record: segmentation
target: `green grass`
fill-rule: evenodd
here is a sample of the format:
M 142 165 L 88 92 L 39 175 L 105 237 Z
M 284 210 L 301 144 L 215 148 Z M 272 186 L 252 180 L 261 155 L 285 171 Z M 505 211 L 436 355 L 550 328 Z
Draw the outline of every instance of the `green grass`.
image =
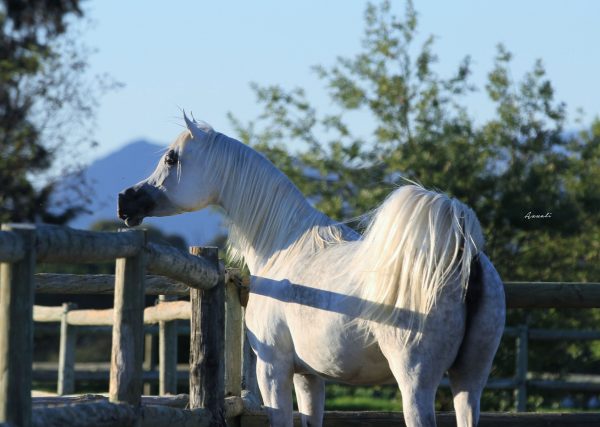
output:
M 325 404 L 326 410 L 347 410 L 358 411 L 363 410 L 370 411 L 399 411 L 402 409 L 400 395 L 396 386 L 353 387 L 343 385 L 329 384 L 326 389 L 326 394 L 327 398 Z
M 325 404 L 326 410 L 331 410 L 358 411 L 362 410 L 369 411 L 402 411 L 402 406 L 400 402 L 396 400 L 379 399 L 365 396 L 341 396 L 336 398 L 327 399 Z

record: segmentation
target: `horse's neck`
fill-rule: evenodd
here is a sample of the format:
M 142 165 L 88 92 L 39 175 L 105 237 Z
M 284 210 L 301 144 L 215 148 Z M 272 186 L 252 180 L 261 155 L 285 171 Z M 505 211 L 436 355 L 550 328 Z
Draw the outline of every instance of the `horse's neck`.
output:
M 252 274 L 265 274 L 274 268 L 280 269 L 284 259 L 288 261 L 294 258 L 309 256 L 324 245 L 331 241 L 355 238 L 349 228 L 336 224 L 330 218 L 311 207 L 304 197 L 288 178 L 263 157 L 251 149 L 236 141 L 228 138 L 227 143 L 232 144 L 231 155 L 238 156 L 236 160 L 230 163 L 230 170 L 225 173 L 227 183 L 222 188 L 219 199 L 231 222 L 230 231 L 230 245 L 235 257 L 243 257 Z

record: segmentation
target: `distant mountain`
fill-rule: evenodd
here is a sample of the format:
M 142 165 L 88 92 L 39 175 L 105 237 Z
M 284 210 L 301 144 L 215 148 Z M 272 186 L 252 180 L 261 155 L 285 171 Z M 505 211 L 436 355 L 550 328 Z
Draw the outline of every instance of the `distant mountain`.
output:
M 93 202 L 88 208 L 93 214 L 82 214 L 68 224 L 74 228 L 87 229 L 95 222 L 101 220 L 118 220 L 117 213 L 117 196 L 120 191 L 146 178 L 154 169 L 165 147 L 142 140 L 137 140 L 106 156 L 93 162 L 84 172 L 85 177 L 93 191 Z M 146 218 L 143 224 L 149 224 L 156 227 L 169 234 L 178 234 L 185 238 L 189 245 L 201 245 L 209 242 L 218 235 L 226 233 L 222 225 L 222 214 L 215 209 L 206 209 L 201 211 L 183 214 L 171 217 L 151 218 Z

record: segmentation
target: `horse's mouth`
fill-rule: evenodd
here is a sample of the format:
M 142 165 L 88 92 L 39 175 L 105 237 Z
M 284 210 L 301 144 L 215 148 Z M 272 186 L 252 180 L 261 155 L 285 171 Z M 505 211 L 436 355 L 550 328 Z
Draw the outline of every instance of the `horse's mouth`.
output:
M 143 222 L 144 216 L 142 215 L 134 215 L 129 212 L 127 212 L 121 208 L 119 208 L 117 213 L 119 218 L 124 221 L 128 228 L 129 227 L 134 227 L 139 225 Z
M 143 217 L 124 217 L 126 218 L 122 218 L 127 226 L 128 227 L 134 227 L 140 225 L 143 221 Z

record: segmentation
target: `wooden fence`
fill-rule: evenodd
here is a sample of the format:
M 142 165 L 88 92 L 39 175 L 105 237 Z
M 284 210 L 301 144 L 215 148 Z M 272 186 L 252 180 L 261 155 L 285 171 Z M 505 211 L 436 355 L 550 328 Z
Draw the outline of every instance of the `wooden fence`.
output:
M 108 363 L 73 363 L 75 351 L 74 342 L 78 334 L 100 333 L 109 334 L 112 330 L 112 310 L 75 310 L 72 304 L 66 303 L 61 307 L 34 307 L 34 322 L 45 324 L 51 322 L 59 325 L 59 328 L 45 328 L 46 334 L 59 337 L 59 362 L 38 362 L 33 364 L 33 380 L 56 384 L 58 395 L 72 394 L 75 390 L 74 385 L 75 379 L 88 382 L 92 381 L 105 382 L 108 377 Z M 551 390 L 600 392 L 600 375 L 563 375 L 559 378 L 554 373 L 528 373 L 528 349 L 530 341 L 561 341 L 600 340 L 600 330 L 564 330 L 531 328 L 525 324 L 514 327 L 505 327 L 504 337 L 515 339 L 515 375 L 509 378 L 489 378 L 487 389 L 510 389 L 514 391 L 516 410 L 523 413 L 526 409 L 528 388 Z M 183 370 L 181 365 L 177 369 L 177 335 L 189 335 L 189 327 L 175 320 L 190 320 L 190 302 L 180 301 L 165 307 L 166 311 L 157 313 L 157 307 L 146 308 L 144 315 L 144 324 L 149 325 L 159 323 L 161 328 L 146 326 L 145 353 L 143 378 L 145 385 L 144 394 L 154 394 L 149 391 L 158 389 L 153 385 L 158 384 L 159 395 L 176 394 L 176 384 L 188 382 L 188 372 Z M 82 282 L 94 281 L 94 276 L 82 275 Z M 159 357 L 154 356 L 157 335 L 159 347 Z M 440 386 L 448 388 L 450 383 L 445 378 Z M 161 307 L 165 298 L 164 294 L 159 300 Z M 40 324 L 35 330 L 41 329 Z M 36 274 L 36 281 L 40 278 Z
M 224 306 L 225 275 L 214 248 L 204 249 L 194 248 L 187 254 L 171 247 L 147 243 L 144 231 L 131 231 L 115 233 L 79 231 L 64 227 L 17 225 L 3 225 L 0 237 L 0 373 L 0 422 L 12 426 L 107 425 L 108 419 L 114 425 L 186 425 L 191 422 L 200 425 L 222 424 L 225 414 L 223 369 L 224 318 L 207 316 L 206 305 Z M 32 408 L 31 389 L 33 332 L 34 315 L 39 320 L 53 321 L 59 318 L 63 329 L 60 362 L 63 387 L 71 388 L 68 367 L 73 364 L 72 352 L 68 349 L 74 345 L 73 336 L 67 332 L 70 325 L 113 324 L 109 392 L 108 399 L 75 405 Z M 158 404 L 142 404 L 142 375 L 144 322 L 165 323 L 178 318 L 191 318 L 190 329 L 193 343 L 191 352 L 189 409 L 177 408 L 162 401 Z M 51 276 L 35 278 L 35 262 L 57 263 L 102 262 L 116 259 L 116 270 L 113 283 L 93 283 L 86 292 L 100 286 L 114 293 L 114 309 L 101 311 L 71 311 L 69 306 L 54 308 L 34 307 L 33 298 L 36 287 L 41 291 L 67 292 L 85 292 L 85 284 L 67 280 L 53 281 Z M 146 291 L 167 295 L 189 292 L 191 303 L 163 301 L 157 306 L 144 310 L 144 296 Z M 146 288 L 146 271 L 167 276 L 170 280 L 150 280 Z M 229 401 L 227 408 L 239 408 L 241 404 Z M 163 370 L 167 376 L 173 371 L 167 368 Z
M 265 414 L 260 408 L 255 397 L 241 388 L 257 390 L 247 345 L 242 339 L 242 311 L 238 289 L 219 263 L 215 249 L 192 247 L 187 254 L 170 247 L 147 243 L 142 230 L 113 233 L 88 232 L 59 227 L 44 226 L 4 225 L 0 235 L 0 372 L 6 373 L 0 377 L 0 426 L 122 426 L 151 426 L 224 425 L 226 418 L 229 425 L 252 426 L 265 424 Z M 74 338 L 69 328 L 85 325 L 112 325 L 113 340 L 108 396 L 49 397 L 36 400 L 32 410 L 31 390 L 33 319 L 37 321 L 60 321 L 61 329 L 59 372 L 61 393 L 72 389 L 73 353 Z M 160 355 L 161 394 L 174 390 L 173 382 L 176 377 L 176 362 L 166 348 L 173 347 L 174 319 L 190 319 L 190 338 L 189 395 L 165 396 L 142 396 L 142 379 L 144 323 L 158 323 L 160 331 Z M 600 307 L 600 284 L 534 283 L 506 283 L 507 303 L 510 308 L 576 307 L 583 308 Z M 482 414 L 481 426 L 512 425 L 598 425 L 599 414 Z M 44 308 L 33 306 L 33 293 L 114 293 L 114 310 L 75 310 L 70 306 Z M 77 262 L 102 262 L 116 258 L 115 276 L 34 275 L 36 262 L 72 263 Z M 324 425 L 388 425 L 393 422 L 402 425 L 401 414 L 385 413 L 327 412 Z M 144 309 L 144 294 L 161 295 L 158 306 Z M 453 425 L 453 414 L 438 414 L 438 425 Z M 189 294 L 191 302 L 169 301 L 170 296 Z M 519 372 L 515 379 L 517 388 L 529 380 Z M 147 271 L 164 277 L 148 276 Z M 516 335 L 523 337 L 523 330 L 517 330 Z M 529 330 L 526 335 L 533 336 L 537 332 Z

